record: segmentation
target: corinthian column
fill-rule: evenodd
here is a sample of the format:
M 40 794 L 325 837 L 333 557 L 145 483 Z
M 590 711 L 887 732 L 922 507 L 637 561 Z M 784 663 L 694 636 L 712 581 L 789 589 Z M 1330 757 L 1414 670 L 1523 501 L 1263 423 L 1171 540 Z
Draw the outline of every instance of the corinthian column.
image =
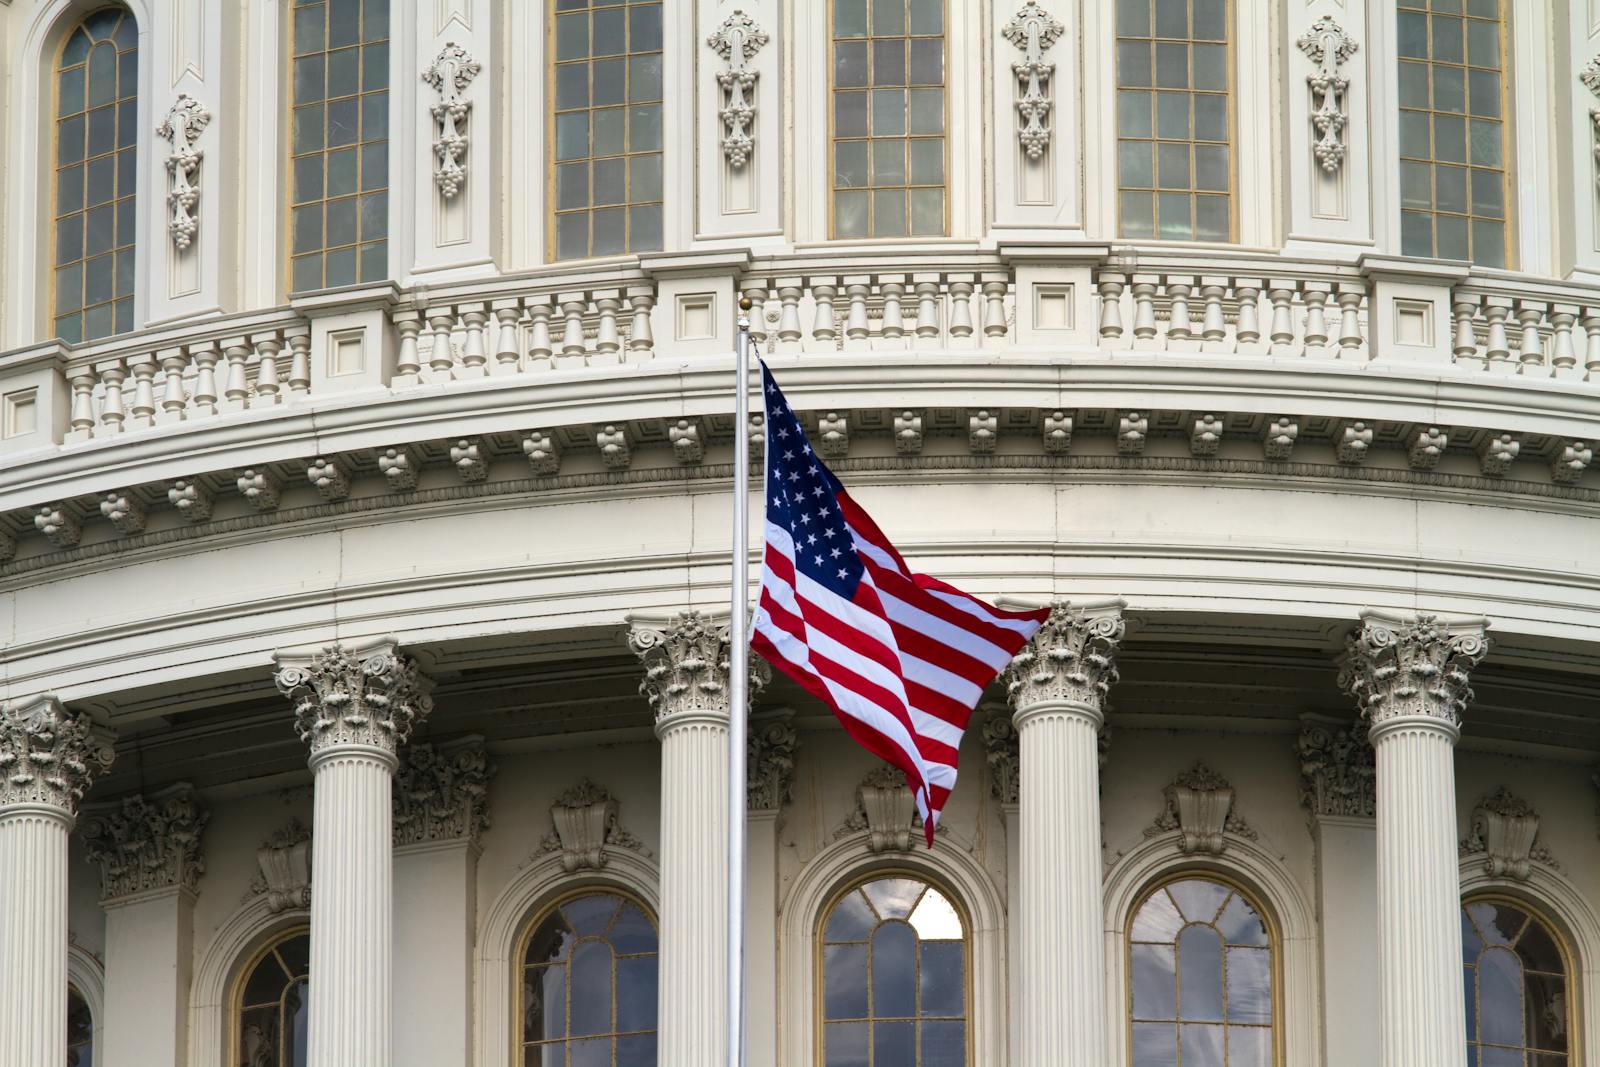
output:
M 1113 658 L 1125 631 L 1121 599 L 1077 605 L 1058 602 L 1044 626 L 1005 671 L 1019 745 L 1020 864 L 1019 979 L 1021 1067 L 1102 1067 L 1105 1062 L 1104 969 L 1098 743 L 1107 694 L 1118 677 Z
M 351 651 L 335 644 L 312 656 L 278 655 L 277 687 L 295 703 L 295 727 L 310 749 L 309 763 L 314 777 L 314 808 L 311 905 L 311 981 L 307 1067 L 391 1067 L 393 857 L 392 852 L 392 791 L 398 751 L 416 724 L 432 709 L 429 680 L 388 640 Z
M 1459 735 L 1460 716 L 1472 698 L 1468 674 L 1487 652 L 1484 619 L 1444 622 L 1426 614 L 1411 620 L 1367 612 L 1356 632 L 1349 636 L 1338 679 L 1368 720 L 1370 739 L 1375 750 L 1379 945 L 1379 1043 L 1382 1067 L 1465 1067 L 1465 1022 L 1461 986 L 1460 897 L 1453 750 Z
M 655 731 L 662 744 L 660 943 L 659 948 L 659 1062 L 663 1064 L 715 1064 L 727 1062 L 725 1005 L 727 1001 L 726 935 L 730 912 L 727 893 L 729 668 L 729 631 L 726 622 L 689 611 L 668 619 L 631 618 L 630 646 L 646 667 L 640 690 L 655 712 Z M 764 663 L 753 662 L 749 680 L 753 694 L 768 676 Z
M 68 835 L 74 824 L 79 802 L 95 775 L 109 767 L 113 755 L 107 738 L 93 729 L 86 717 L 71 715 L 56 698 L 46 696 L 17 707 L 0 709 L 0 1067 L 35 1067 L 66 1062 L 67 996 Z

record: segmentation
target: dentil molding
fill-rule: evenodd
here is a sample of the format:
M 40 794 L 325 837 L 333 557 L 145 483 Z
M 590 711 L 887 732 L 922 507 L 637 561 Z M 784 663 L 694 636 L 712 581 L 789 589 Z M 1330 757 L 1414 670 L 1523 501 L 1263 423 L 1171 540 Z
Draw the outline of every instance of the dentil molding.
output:
M 198 173 L 203 153 L 194 145 L 211 120 L 211 113 L 196 98 L 181 92 L 156 130 L 157 135 L 168 141 L 172 150 L 166 159 L 169 187 L 167 196 L 170 214 L 168 229 L 174 245 L 180 252 L 189 248 L 198 229 L 197 207 L 200 196 Z
M 482 737 L 470 737 L 448 745 L 414 744 L 407 747 L 393 786 L 393 842 L 396 847 L 440 841 L 463 840 L 475 845 L 490 822 L 487 810 L 487 791 L 498 768 L 489 762 Z
M 181 783 L 151 796 L 129 795 L 109 805 L 99 805 L 86 809 L 81 826 L 89 858 L 101 865 L 101 899 L 110 900 L 151 890 L 179 888 L 194 892 L 205 869 L 200 840 L 211 815 L 188 783 Z
M 361 649 L 348 649 L 336 643 L 309 657 L 275 656 L 280 665 L 274 677 L 277 688 L 294 703 L 295 726 L 301 740 L 309 744 L 313 756 L 342 745 L 366 746 L 395 754 L 406 741 L 414 725 L 426 717 L 432 709 L 431 681 L 389 640 Z
M 1479 800 L 1473 809 L 1468 836 L 1461 842 L 1460 850 L 1463 855 L 1483 855 L 1484 870 L 1492 877 L 1501 877 L 1528 882 L 1535 862 L 1560 870 L 1551 852 L 1538 835 L 1540 814 L 1525 800 L 1501 786 Z
M 1488 654 L 1487 621 L 1482 619 L 1445 622 L 1428 613 L 1410 619 L 1367 611 L 1356 631 L 1346 638 L 1346 650 L 1339 663 L 1338 685 L 1353 697 L 1372 730 L 1398 719 L 1432 719 L 1453 731 L 1459 729 L 1461 715 L 1474 696 L 1469 686 L 1470 672 Z
M 429 109 L 437 128 L 433 147 L 435 158 L 434 182 L 445 200 L 457 197 L 465 183 L 468 139 L 465 130 L 473 104 L 463 94 L 482 67 L 464 47 L 449 41 L 420 78 L 437 92 L 439 99 Z
M 1185 854 L 1202 853 L 1220 855 L 1226 850 L 1228 835 L 1257 840 L 1258 834 L 1233 809 L 1235 794 L 1229 782 L 1202 762 L 1197 762 L 1190 771 L 1178 775 L 1163 791 L 1165 802 L 1164 810 L 1143 834 L 1147 839 L 1174 831 L 1179 831 L 1178 848 Z
M 56 808 L 70 817 L 76 814 L 78 804 L 96 777 L 110 767 L 114 757 L 110 732 L 91 723 L 87 715 L 73 715 L 55 696 L 41 696 L 27 703 L 0 707 L 0 810 L 15 805 L 41 805 Z
M 1317 67 L 1306 79 L 1316 106 L 1310 118 L 1318 138 L 1314 147 L 1315 156 L 1324 171 L 1335 174 L 1343 164 L 1347 150 L 1342 133 L 1348 121 L 1347 106 L 1348 78 L 1341 73 L 1341 67 L 1360 47 L 1331 16 L 1324 15 L 1311 25 L 1296 43 Z
M 311 899 L 311 832 L 297 819 L 291 818 L 289 822 L 266 839 L 256 850 L 259 874 L 251 881 L 249 896 L 266 895 L 268 911 L 277 914 L 285 911 L 310 908 Z
M 562 868 L 569 874 L 584 869 L 600 870 L 607 865 L 606 849 L 623 848 L 648 856 L 648 851 L 641 840 L 620 825 L 619 806 L 608 790 L 586 778 L 577 785 L 560 794 L 550 809 L 552 829 L 540 843 L 538 854 L 560 852 Z
M 782 808 L 790 798 L 794 774 L 795 755 L 800 743 L 799 734 L 793 724 L 794 713 L 788 709 L 782 709 L 767 718 L 751 717 L 747 742 L 747 808 L 752 811 L 774 811 Z
M 724 60 L 724 67 L 714 74 L 723 95 L 718 117 L 723 125 L 721 148 L 729 166 L 736 169 L 744 167 L 754 152 L 752 126 L 756 111 L 755 94 L 759 75 L 750 62 L 755 55 L 769 40 L 769 35 L 744 11 L 736 9 L 707 40 L 707 44 Z
M 1365 723 L 1346 725 L 1304 719 L 1296 747 L 1300 765 L 1300 802 L 1312 816 L 1347 816 L 1373 818 L 1376 813 L 1376 785 L 1375 752 L 1368 738 Z
M 1120 599 L 1078 606 L 1064 600 L 1053 605 L 1049 616 L 1034 637 L 1007 666 L 1004 675 L 1011 704 L 1019 714 L 1042 703 L 1066 703 L 1088 708 L 1103 717 L 1106 698 L 1119 676 L 1115 664 L 1115 654 L 1127 630 L 1122 611 L 1126 603 Z

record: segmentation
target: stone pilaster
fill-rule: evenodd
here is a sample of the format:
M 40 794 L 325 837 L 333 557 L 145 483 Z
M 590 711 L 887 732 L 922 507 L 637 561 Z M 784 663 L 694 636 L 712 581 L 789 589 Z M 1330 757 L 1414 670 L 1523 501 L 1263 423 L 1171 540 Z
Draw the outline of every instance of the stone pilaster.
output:
M 309 763 L 314 776 L 311 909 L 311 970 L 319 979 L 312 984 L 308 1049 L 308 1067 L 391 1067 L 393 864 L 392 792 L 398 752 L 415 724 L 431 711 L 430 682 L 387 640 L 355 650 L 335 645 L 309 656 L 278 655 L 277 687 L 294 703 L 295 729 L 311 749 Z
M 1484 619 L 1446 622 L 1428 614 L 1408 619 L 1368 612 L 1348 640 L 1338 679 L 1367 720 L 1376 763 L 1377 866 L 1379 939 L 1379 1046 L 1381 1067 L 1462 1067 L 1465 1063 L 1465 1020 L 1460 988 L 1461 936 L 1453 748 L 1459 736 L 1460 716 L 1470 701 L 1469 673 L 1487 652 Z
M 726 1062 L 727 843 L 727 789 L 730 639 L 727 622 L 690 611 L 667 619 L 633 619 L 628 644 L 646 667 L 640 689 L 655 713 L 655 730 L 662 746 L 659 1060 L 665 1064 Z M 750 678 L 752 694 L 766 678 L 765 663 L 753 663 Z
M 793 723 L 794 713 L 787 708 L 752 717 L 747 749 L 746 942 L 745 962 L 746 1044 L 749 1067 L 774 1067 L 779 1062 L 777 920 L 780 906 L 777 839 L 783 807 L 790 800 L 800 736 Z
M 0 708 L 0 990 L 6 991 L 0 998 L 0 1067 L 35 1067 L 66 1062 L 67 986 L 68 834 L 75 822 L 79 802 L 95 776 L 111 765 L 112 753 L 108 738 L 92 727 L 87 717 L 73 715 L 54 697 L 44 696 L 22 705 Z
M 1121 600 L 1082 604 L 1056 603 L 1046 623 L 1005 671 L 1017 735 L 1020 885 L 1018 994 L 1021 1026 L 1019 1064 L 1023 1067 L 1102 1067 L 1106 1050 L 1098 741 L 1108 693 L 1118 676 L 1113 659 L 1125 632 Z

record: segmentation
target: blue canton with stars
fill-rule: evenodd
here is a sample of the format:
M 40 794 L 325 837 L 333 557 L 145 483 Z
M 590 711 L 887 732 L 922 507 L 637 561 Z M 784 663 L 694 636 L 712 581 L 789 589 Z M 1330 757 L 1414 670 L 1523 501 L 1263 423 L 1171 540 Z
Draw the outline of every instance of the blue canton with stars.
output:
M 845 488 L 814 453 L 802 426 L 788 404 L 764 362 L 761 367 L 766 409 L 766 520 L 787 530 L 793 539 L 796 570 L 846 600 L 852 600 L 864 570 L 836 498 Z

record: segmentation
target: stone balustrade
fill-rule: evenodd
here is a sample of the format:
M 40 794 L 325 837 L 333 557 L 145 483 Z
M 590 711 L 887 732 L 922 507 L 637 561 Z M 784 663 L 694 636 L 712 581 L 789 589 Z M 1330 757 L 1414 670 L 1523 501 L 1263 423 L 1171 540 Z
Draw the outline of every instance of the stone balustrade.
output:
M 1460 366 L 1491 374 L 1549 377 L 1575 381 L 1600 379 L 1600 293 L 1552 285 L 1487 285 L 1471 283 L 1456 287 L 1451 293 L 1453 359 Z
M 1011 274 L 997 261 L 992 269 L 794 274 L 753 270 L 742 283 L 742 293 L 751 303 L 751 336 L 765 351 L 779 353 L 822 351 L 901 351 L 911 349 L 966 349 L 1007 345 L 1015 306 Z

